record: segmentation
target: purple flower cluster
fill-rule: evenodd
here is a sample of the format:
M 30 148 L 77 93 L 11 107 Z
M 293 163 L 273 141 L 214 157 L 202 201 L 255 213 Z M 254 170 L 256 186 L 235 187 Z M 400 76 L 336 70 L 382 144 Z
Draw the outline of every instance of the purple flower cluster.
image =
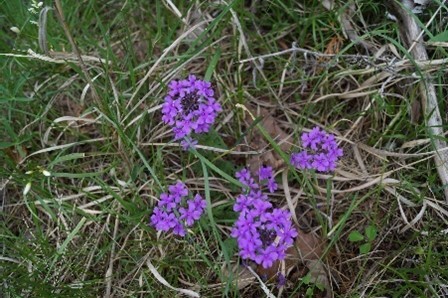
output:
M 150 223 L 159 231 L 169 232 L 172 228 L 174 235 L 185 236 L 186 234 L 185 227 L 189 227 L 193 225 L 195 221 L 199 219 L 203 213 L 206 206 L 206 202 L 198 193 L 193 198 L 189 197 L 189 192 L 185 184 L 179 181 L 177 183 L 168 187 L 168 193 L 161 193 L 158 205 L 154 208 L 153 213 L 150 219 Z
M 277 184 L 274 179 L 272 167 L 264 166 L 259 169 L 258 177 L 260 183 L 265 183 L 271 193 L 277 190 Z M 260 185 L 256 182 L 247 169 L 243 168 L 243 169 L 236 173 L 236 178 L 247 188 L 251 190 L 256 190 L 260 188 Z
M 246 192 L 238 196 L 234 205 L 234 211 L 239 212 L 239 217 L 235 223 L 231 233 L 232 237 L 237 239 L 241 258 L 253 260 L 264 268 L 268 268 L 272 266 L 275 261 L 284 259 L 286 255 L 286 249 L 293 244 L 293 240 L 297 235 L 297 231 L 294 227 L 291 221 L 289 212 L 278 208 L 274 208 L 269 201 L 268 196 L 260 191 L 260 187 L 246 168 L 236 173 L 236 178 L 246 187 Z M 272 167 L 262 167 L 259 171 L 259 180 L 266 183 L 271 193 L 278 187 L 273 179 Z
M 327 172 L 335 170 L 338 159 L 343 156 L 343 152 L 336 142 L 334 135 L 329 134 L 317 127 L 315 127 L 308 133 L 303 133 L 301 137 L 302 144 L 305 150 L 291 155 L 291 164 L 298 169 L 314 169 L 319 172 Z
M 222 109 L 220 104 L 214 99 L 214 92 L 210 85 L 212 83 L 197 79 L 194 75 L 190 75 L 186 80 L 173 80 L 168 85 L 169 89 L 162 108 L 162 118 L 163 122 L 172 126 L 175 135 L 175 139 L 181 139 L 189 136 L 192 132 L 197 133 L 201 133 L 208 132 L 211 126 L 214 122 L 217 115 Z M 194 141 L 189 138 L 187 141 L 182 143 L 183 148 L 187 148 L 194 145 Z

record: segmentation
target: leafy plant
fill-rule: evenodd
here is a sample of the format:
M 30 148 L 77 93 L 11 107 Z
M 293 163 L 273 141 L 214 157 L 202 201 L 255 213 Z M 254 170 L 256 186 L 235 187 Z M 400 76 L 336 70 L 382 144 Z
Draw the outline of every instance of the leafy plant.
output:
M 370 225 L 365 228 L 364 235 L 362 234 L 358 231 L 357 230 L 353 231 L 349 234 L 349 238 L 348 238 L 350 242 L 358 243 L 365 242 L 359 246 L 360 255 L 361 254 L 365 254 L 370 252 L 371 250 L 372 244 L 375 239 L 376 239 L 377 235 L 377 229 L 374 225 Z
M 321 292 L 325 290 L 325 286 L 320 283 L 315 281 L 314 282 L 310 273 L 308 273 L 308 274 L 304 276 L 302 280 L 304 284 L 308 286 L 306 290 L 305 295 L 307 297 L 315 297 L 315 290 L 316 288 Z

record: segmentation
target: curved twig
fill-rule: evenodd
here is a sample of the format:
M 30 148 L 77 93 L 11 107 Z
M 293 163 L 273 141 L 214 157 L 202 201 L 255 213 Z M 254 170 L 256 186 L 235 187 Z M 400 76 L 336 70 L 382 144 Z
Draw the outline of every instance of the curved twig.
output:
M 445 198 L 448 203 L 448 153 L 440 150 L 446 147 L 446 142 L 441 139 L 444 134 L 442 120 L 437 100 L 436 91 L 434 85 L 428 76 L 422 73 L 422 79 L 419 84 L 419 89 L 422 99 L 422 105 L 425 109 L 427 125 L 429 134 L 434 137 L 432 141 L 437 154 L 434 156 L 435 162 L 439 176 L 445 188 Z M 417 23 L 415 15 L 411 15 L 410 11 L 406 9 L 403 2 L 392 1 L 390 4 L 397 16 L 399 21 L 401 22 L 400 31 L 402 37 L 409 49 L 410 54 L 417 60 L 428 60 L 428 55 L 424 44 L 422 41 L 422 35 L 421 30 Z

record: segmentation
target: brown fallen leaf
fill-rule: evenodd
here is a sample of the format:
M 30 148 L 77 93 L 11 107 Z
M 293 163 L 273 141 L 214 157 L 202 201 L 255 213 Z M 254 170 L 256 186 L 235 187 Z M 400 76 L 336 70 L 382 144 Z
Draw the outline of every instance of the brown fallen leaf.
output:
M 2 150 L 3 151 L 9 156 L 11 160 L 12 160 L 17 164 L 21 164 L 23 160 L 23 159 L 27 154 L 27 149 L 26 147 L 22 145 L 17 145 L 21 147 L 20 148 L 22 152 L 22 154 L 20 151 L 17 146 L 12 147 L 8 147 Z
M 325 297 L 332 297 L 332 293 L 330 285 L 324 265 L 321 259 L 322 257 L 325 242 L 313 233 L 305 233 L 296 227 L 298 231 L 298 236 L 295 241 L 295 245 L 291 247 L 287 250 L 287 256 L 285 260 L 285 272 L 290 272 L 293 267 L 297 266 L 301 267 L 306 266 L 311 277 L 311 282 L 324 286 L 325 292 Z M 277 275 L 277 273 L 281 271 L 281 262 L 277 261 L 270 268 L 265 269 L 261 266 L 257 266 L 257 273 L 261 276 L 265 276 L 269 279 L 274 279 Z
M 276 120 L 267 109 L 260 108 L 257 113 L 252 113 L 258 117 L 263 117 L 259 124 L 262 125 L 269 135 L 280 144 L 279 147 L 284 151 L 289 151 L 291 147 L 290 136 L 281 128 Z M 271 166 L 274 170 L 278 169 L 284 165 L 283 159 L 273 150 L 268 150 L 257 156 L 253 156 L 248 162 L 251 173 L 257 173 L 259 168 L 264 165 L 267 166 Z M 249 145 L 256 150 L 262 150 L 270 145 L 258 129 L 254 128 L 248 139 Z M 250 115 L 246 113 L 246 120 L 250 126 L 254 121 Z

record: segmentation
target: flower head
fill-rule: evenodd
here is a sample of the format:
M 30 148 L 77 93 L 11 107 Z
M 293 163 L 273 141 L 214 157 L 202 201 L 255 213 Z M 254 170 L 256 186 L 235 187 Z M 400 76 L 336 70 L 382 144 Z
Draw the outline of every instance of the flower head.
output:
M 298 153 L 292 153 L 290 162 L 293 166 L 301 170 L 308 169 L 314 169 L 319 172 L 327 172 L 334 171 L 338 160 L 343 156 L 343 152 L 336 142 L 334 135 L 329 134 L 317 127 L 315 127 L 308 133 L 303 133 L 301 137 L 302 145 L 306 149 Z
M 293 242 L 293 238 L 297 236 L 297 231 L 291 224 L 289 212 L 272 207 L 271 203 L 265 201 L 263 202 L 258 201 L 248 207 L 245 212 L 241 212 L 232 230 L 231 236 L 236 238 L 240 251 L 240 256 L 244 259 L 250 259 L 261 265 L 265 268 L 271 267 L 275 261 L 284 259 L 285 255 L 286 249 L 291 246 Z M 272 215 L 279 212 L 281 210 L 284 216 L 278 218 Z M 260 206 L 255 206 L 258 202 Z
M 279 288 L 285 285 L 286 285 L 287 281 L 286 277 L 285 276 L 285 275 L 280 272 L 278 272 L 277 275 L 277 288 Z
M 266 166 L 261 166 L 258 172 L 258 178 L 259 184 L 255 181 L 248 169 L 244 168 L 236 173 L 236 178 L 250 191 L 254 191 L 260 188 L 260 184 L 265 184 L 268 188 L 272 194 L 278 187 L 275 181 L 273 172 L 272 167 Z
M 171 81 L 168 85 L 169 90 L 162 108 L 162 119 L 165 124 L 172 125 L 176 140 L 188 137 L 193 133 L 201 133 L 208 132 L 211 126 L 214 122 L 217 115 L 222 109 L 220 104 L 214 99 L 214 92 L 210 85 L 212 83 L 197 79 L 194 75 L 190 75 L 188 79 Z M 195 145 L 195 142 L 188 138 L 182 145 L 184 149 L 188 149 Z
M 231 236 L 237 239 L 240 255 L 244 259 L 250 259 L 265 268 L 269 268 L 278 260 L 284 259 L 286 250 L 293 242 L 293 238 L 297 237 L 297 232 L 290 220 L 290 212 L 273 207 L 268 197 L 259 190 L 259 186 L 246 168 L 236 173 L 236 177 L 242 184 L 249 188 L 247 192 L 237 196 L 234 206 L 234 211 L 239 212 L 239 216 L 232 229 Z M 266 183 L 271 192 L 275 190 L 277 186 L 271 186 L 274 184 L 272 168 L 268 167 L 262 167 L 259 171 L 259 182 Z
M 187 186 L 182 182 L 178 181 L 177 183 L 168 187 L 168 193 L 162 193 L 157 207 L 154 208 L 153 213 L 150 219 L 150 224 L 156 228 L 156 230 L 160 231 L 169 232 L 171 229 L 174 235 L 185 236 L 186 232 L 185 228 L 193 225 L 202 215 L 206 207 L 206 202 L 198 193 L 191 199 Z

